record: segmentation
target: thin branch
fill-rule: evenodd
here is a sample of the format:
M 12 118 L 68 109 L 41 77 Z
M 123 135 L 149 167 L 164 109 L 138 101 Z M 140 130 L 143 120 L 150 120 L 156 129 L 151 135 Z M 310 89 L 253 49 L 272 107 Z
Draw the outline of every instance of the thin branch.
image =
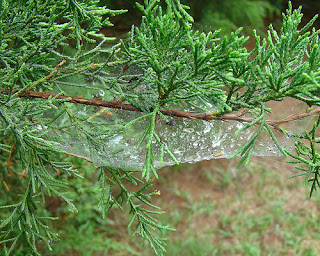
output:
M 66 60 L 62 60 L 54 69 L 45 79 L 48 80 L 50 80 L 52 76 L 53 76 L 55 72 L 59 70 L 60 67 L 66 63 Z
M 83 98 L 79 96 L 70 96 L 62 95 L 58 96 L 55 94 L 51 94 L 46 92 L 42 92 L 32 91 L 27 90 L 19 94 L 19 97 L 31 98 L 35 98 L 48 99 L 49 97 L 53 98 L 54 97 L 57 99 L 67 99 L 69 103 L 72 103 L 86 105 L 92 105 L 96 106 L 113 108 L 127 110 L 139 112 L 141 112 L 139 109 L 129 104 L 123 104 L 116 100 L 112 101 L 104 101 L 100 99 L 89 99 Z
M 142 111 L 132 105 L 128 104 L 122 103 L 116 100 L 112 101 L 106 101 L 99 99 L 91 99 L 83 98 L 79 96 L 71 96 L 63 95 L 57 96 L 56 94 L 52 94 L 45 92 L 29 91 L 29 90 L 19 93 L 19 90 L 14 90 L 14 93 L 18 93 L 19 97 L 28 98 L 37 98 L 46 99 L 55 97 L 57 99 L 67 99 L 70 103 L 112 108 L 138 112 Z M 250 117 L 244 117 L 248 109 L 242 109 L 239 111 L 225 114 L 220 116 L 216 116 L 214 112 L 212 113 L 204 113 L 190 112 L 178 110 L 169 110 L 162 108 L 158 109 L 162 114 L 173 117 L 178 117 L 192 119 L 198 119 L 208 121 L 212 120 L 231 121 L 245 122 L 246 123 L 254 121 L 254 118 Z M 275 120 L 266 120 L 266 123 L 276 129 L 281 131 L 282 129 L 278 126 L 282 124 L 294 122 L 314 115 L 320 113 L 320 107 L 319 107 L 308 112 L 292 115 L 289 116 L 283 119 Z M 94 162 L 89 158 L 71 153 L 65 152 L 66 155 L 68 155 L 83 159 L 91 163 Z M 49 80 L 53 74 L 63 63 L 59 63 L 59 64 L 47 77 Z M 1 91 L 2 93 L 6 90 L 2 89 Z
M 68 102 L 77 104 L 90 105 L 126 110 L 138 112 L 142 111 L 132 105 L 128 104 L 122 103 L 116 100 L 112 101 L 106 101 L 99 99 L 91 99 L 83 98 L 79 96 L 73 96 L 61 95 L 56 97 L 56 94 L 52 94 L 45 92 L 28 91 L 21 92 L 18 97 L 35 98 L 47 99 L 50 97 L 55 97 L 58 99 L 68 99 Z M 251 122 L 255 119 L 251 117 L 245 117 L 246 109 L 242 109 L 239 111 L 225 114 L 220 116 L 216 116 L 214 112 L 212 113 L 206 113 L 190 112 L 178 110 L 168 110 L 160 107 L 160 112 L 165 115 L 170 116 L 192 119 L 199 119 L 208 121 L 213 120 L 220 120 L 225 121 L 229 120 L 243 122 Z M 283 119 L 275 120 L 266 120 L 267 124 L 279 130 L 279 125 L 286 123 L 291 123 L 316 114 L 320 113 L 320 107 L 319 107 L 308 112 L 292 115 L 289 116 Z
M 66 152 L 64 152 L 64 154 L 78 158 L 80 158 L 86 160 L 88 162 L 93 163 L 93 162 L 90 158 L 83 156 L 72 153 Z
M 61 67 L 63 65 L 66 63 L 66 60 L 62 60 L 50 73 L 50 74 L 45 77 L 43 77 L 39 79 L 38 80 L 33 82 L 30 86 L 28 86 L 27 90 L 28 90 L 42 83 L 51 79 L 55 72 L 57 72 Z

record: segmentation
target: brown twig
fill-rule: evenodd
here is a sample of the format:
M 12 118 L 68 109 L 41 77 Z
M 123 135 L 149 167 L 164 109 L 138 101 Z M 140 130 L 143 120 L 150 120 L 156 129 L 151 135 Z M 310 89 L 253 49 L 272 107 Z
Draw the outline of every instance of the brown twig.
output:
M 10 190 L 5 181 L 2 182 L 7 192 L 11 191 Z
M 66 60 L 62 60 L 54 69 L 46 78 L 46 80 L 50 80 L 51 78 L 54 74 L 60 67 L 66 63 Z
M 116 100 L 112 101 L 106 101 L 99 99 L 91 99 L 83 98 L 79 96 L 72 96 L 62 95 L 58 96 L 55 94 L 51 94 L 46 92 L 28 91 L 23 92 L 19 94 L 20 97 L 48 99 L 50 97 L 55 97 L 58 99 L 69 99 L 68 102 L 77 104 L 90 105 L 133 111 L 138 112 L 142 111 L 132 105 L 128 104 L 122 103 Z M 171 110 L 160 108 L 160 112 L 165 115 L 170 116 L 192 119 L 199 119 L 208 121 L 213 120 L 220 120 L 225 121 L 229 120 L 243 122 L 251 122 L 255 119 L 251 117 L 245 117 L 246 109 L 242 109 L 239 111 L 225 114 L 221 116 L 216 116 L 215 113 L 204 113 L 190 112 L 178 110 Z M 265 120 L 269 125 L 279 129 L 279 125 L 292 122 L 320 113 L 320 108 L 317 108 L 308 112 L 307 112 L 289 116 L 283 119 L 277 120 Z
M 77 104 L 90 105 L 109 108 L 126 110 L 130 111 L 141 112 L 141 110 L 129 104 L 122 103 L 116 100 L 112 101 L 106 101 L 99 99 L 89 99 L 78 96 L 57 95 L 45 92 L 40 92 L 27 90 L 20 93 L 17 89 L 13 93 L 18 93 L 19 97 L 30 98 L 36 98 L 47 99 L 49 98 L 64 99 L 68 100 L 68 102 Z M 215 113 L 204 113 L 190 112 L 178 110 L 171 110 L 160 108 L 160 112 L 165 115 L 173 117 L 178 117 L 192 119 L 197 119 L 209 121 L 212 120 L 233 121 L 244 122 L 246 123 L 254 121 L 254 118 L 250 117 L 245 117 L 246 109 L 242 109 L 239 111 L 225 114 L 220 116 L 216 116 Z M 314 115 L 320 113 L 320 107 L 315 109 L 308 112 L 292 115 L 289 116 L 283 119 L 275 120 L 266 120 L 266 123 L 271 126 L 278 130 L 282 129 L 278 126 L 282 124 L 294 122 Z M 72 153 L 65 153 L 65 154 L 80 158 L 92 163 L 92 160 L 86 157 L 77 155 Z M 50 78 L 56 70 L 53 70 L 48 77 Z M 55 68 L 59 69 L 57 68 L 65 63 L 61 63 Z M 4 92 L 4 88 L 0 91 Z
M 82 156 L 75 154 L 67 152 L 65 152 L 66 155 L 73 156 L 74 157 L 83 159 L 87 161 L 88 162 L 93 163 L 93 162 L 90 158 L 83 156 Z
M 43 77 L 37 80 L 30 84 L 26 90 L 25 88 L 25 91 L 29 90 L 34 87 L 39 85 L 44 82 L 50 80 L 52 77 L 61 67 L 63 65 L 66 63 L 66 60 L 62 60 L 50 73 L 50 74 L 45 77 Z
M 121 103 L 118 101 L 104 101 L 100 99 L 89 99 L 83 98 L 79 96 L 70 96 L 62 95 L 58 96 L 55 94 L 51 94 L 46 92 L 42 92 L 32 91 L 27 90 L 19 94 L 19 97 L 34 98 L 48 99 L 50 97 L 54 97 L 57 99 L 69 99 L 68 102 L 77 104 L 90 105 L 120 109 L 133 111 L 140 112 L 141 112 L 139 109 L 129 104 L 125 104 Z

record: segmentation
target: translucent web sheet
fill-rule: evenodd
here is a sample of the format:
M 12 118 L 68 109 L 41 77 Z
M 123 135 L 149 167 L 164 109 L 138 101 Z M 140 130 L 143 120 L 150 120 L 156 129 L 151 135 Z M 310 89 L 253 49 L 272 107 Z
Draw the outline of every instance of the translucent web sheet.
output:
M 106 166 L 123 168 L 128 169 L 141 169 L 145 161 L 146 153 L 146 141 L 145 139 L 138 149 L 137 146 L 149 122 L 148 118 L 137 122 L 125 130 L 124 125 L 142 115 L 143 114 L 130 111 L 121 110 L 103 109 L 97 110 L 97 107 L 85 107 L 81 106 L 82 110 L 79 110 L 77 114 L 83 117 L 83 120 L 87 120 L 94 123 L 94 125 L 89 124 L 85 121 L 79 126 L 75 123 L 71 124 L 69 118 L 65 115 L 60 116 L 55 122 L 56 127 L 65 127 L 58 132 L 53 130 L 47 133 L 47 139 L 58 142 L 58 148 L 66 152 L 90 158 L 94 162 L 96 166 Z M 257 127 L 249 128 L 237 135 L 234 134 L 238 129 L 242 128 L 244 124 L 236 121 L 211 121 L 209 122 L 201 120 L 169 117 L 169 123 L 162 119 L 157 120 L 155 131 L 160 139 L 171 151 L 180 163 L 191 163 L 218 158 L 228 158 L 238 150 L 254 133 Z M 281 154 L 270 137 L 266 132 L 262 132 L 259 140 L 254 150 L 253 156 L 279 156 Z M 165 152 L 163 161 L 160 165 L 160 144 L 154 140 L 153 143 L 153 151 L 155 155 L 155 167 L 160 168 L 166 166 L 175 164 L 169 155 Z M 275 131 L 274 132 L 281 146 L 289 150 L 293 148 L 293 143 L 291 139 L 279 132 Z M 296 131 L 298 127 L 304 127 L 294 124 L 290 124 L 291 128 Z M 90 131 L 89 136 L 83 133 L 82 127 Z
M 58 148 L 66 152 L 89 158 L 93 161 L 96 166 L 107 166 L 128 169 L 141 169 L 144 164 L 147 152 L 145 139 L 138 148 L 138 145 L 149 122 L 148 118 L 139 121 L 127 128 L 123 127 L 128 123 L 144 114 L 122 110 L 116 110 L 91 106 L 84 106 L 67 103 L 78 119 L 71 121 L 67 114 L 61 115 L 53 124 L 57 129 L 50 131 L 45 135 L 48 139 L 59 143 Z M 172 117 L 168 117 L 169 122 L 159 118 L 154 129 L 162 144 L 166 145 L 180 163 L 190 163 L 219 158 L 228 158 L 250 139 L 257 129 L 257 126 L 245 130 L 238 135 L 234 133 L 243 127 L 243 123 L 236 121 L 209 121 Z M 67 95 L 72 95 L 76 93 L 86 98 L 103 98 L 103 100 L 113 100 L 117 98 L 97 80 L 89 81 L 78 76 L 66 81 L 57 81 L 57 87 Z M 118 83 L 127 84 L 131 89 L 130 93 L 135 94 L 137 89 L 141 98 L 144 82 L 136 86 L 129 81 L 139 76 L 147 76 L 148 71 L 144 72 L 137 67 L 131 66 L 123 73 L 123 66 L 110 67 L 109 73 L 112 79 L 116 78 Z M 253 156 L 280 156 L 281 154 L 269 135 L 263 130 L 253 152 Z M 279 119 L 287 117 L 291 114 L 305 111 L 305 106 L 293 109 L 294 103 L 284 100 L 279 107 L 275 108 L 276 102 L 270 102 L 274 115 L 268 115 L 267 119 Z M 156 168 L 176 164 L 166 151 L 163 160 L 160 164 L 160 150 L 161 146 L 154 138 L 153 143 L 154 163 Z M 292 150 L 293 146 L 293 141 L 282 133 L 274 130 L 275 135 L 280 145 L 285 149 Z M 288 131 L 302 132 L 306 126 L 305 121 L 299 121 L 284 126 Z M 201 106 L 208 114 L 216 110 L 210 104 L 202 105 L 198 102 L 193 102 L 186 111 L 200 111 L 191 106 Z M 158 99 L 152 95 L 144 94 L 146 101 L 154 102 Z M 144 91 L 148 92 L 152 89 L 148 88 Z M 175 109 L 177 105 L 170 108 Z M 84 131 L 89 131 L 88 135 Z

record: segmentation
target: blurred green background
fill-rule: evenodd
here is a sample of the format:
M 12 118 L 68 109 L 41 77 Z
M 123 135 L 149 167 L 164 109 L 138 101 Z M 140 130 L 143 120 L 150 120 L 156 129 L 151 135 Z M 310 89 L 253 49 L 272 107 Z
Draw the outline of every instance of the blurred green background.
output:
M 194 27 L 205 32 L 212 30 L 221 29 L 223 34 L 229 33 L 240 27 L 244 27 L 244 33 L 252 35 L 252 29 L 255 29 L 262 33 L 266 31 L 266 27 L 272 22 L 275 27 L 280 27 L 281 14 L 288 6 L 288 1 L 282 0 L 227 0 L 223 1 L 217 0 L 181 0 L 181 2 L 191 7 L 189 12 L 194 18 L 195 22 Z M 120 0 L 116 1 L 110 0 L 103 0 L 99 2 L 104 5 L 110 6 L 111 9 L 126 9 L 129 11 L 125 14 L 112 18 L 112 20 L 115 25 L 115 30 L 112 32 L 119 33 L 129 30 L 132 24 L 137 24 L 138 26 L 141 14 L 136 7 L 134 0 Z M 320 8 L 320 1 L 304 0 L 293 0 L 292 4 L 294 8 L 298 8 L 301 4 L 303 6 L 304 20 L 306 22 L 319 12 Z M 319 21 L 317 21 L 315 25 L 319 27 Z M 137 2 L 144 2 L 141 0 Z

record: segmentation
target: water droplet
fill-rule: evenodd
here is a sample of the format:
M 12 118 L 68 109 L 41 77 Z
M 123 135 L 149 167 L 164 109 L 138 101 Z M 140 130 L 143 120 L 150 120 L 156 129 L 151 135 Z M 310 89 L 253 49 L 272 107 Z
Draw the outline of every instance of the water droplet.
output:
M 105 93 L 104 90 L 100 89 L 99 92 L 99 96 L 102 97 L 103 97 Z

